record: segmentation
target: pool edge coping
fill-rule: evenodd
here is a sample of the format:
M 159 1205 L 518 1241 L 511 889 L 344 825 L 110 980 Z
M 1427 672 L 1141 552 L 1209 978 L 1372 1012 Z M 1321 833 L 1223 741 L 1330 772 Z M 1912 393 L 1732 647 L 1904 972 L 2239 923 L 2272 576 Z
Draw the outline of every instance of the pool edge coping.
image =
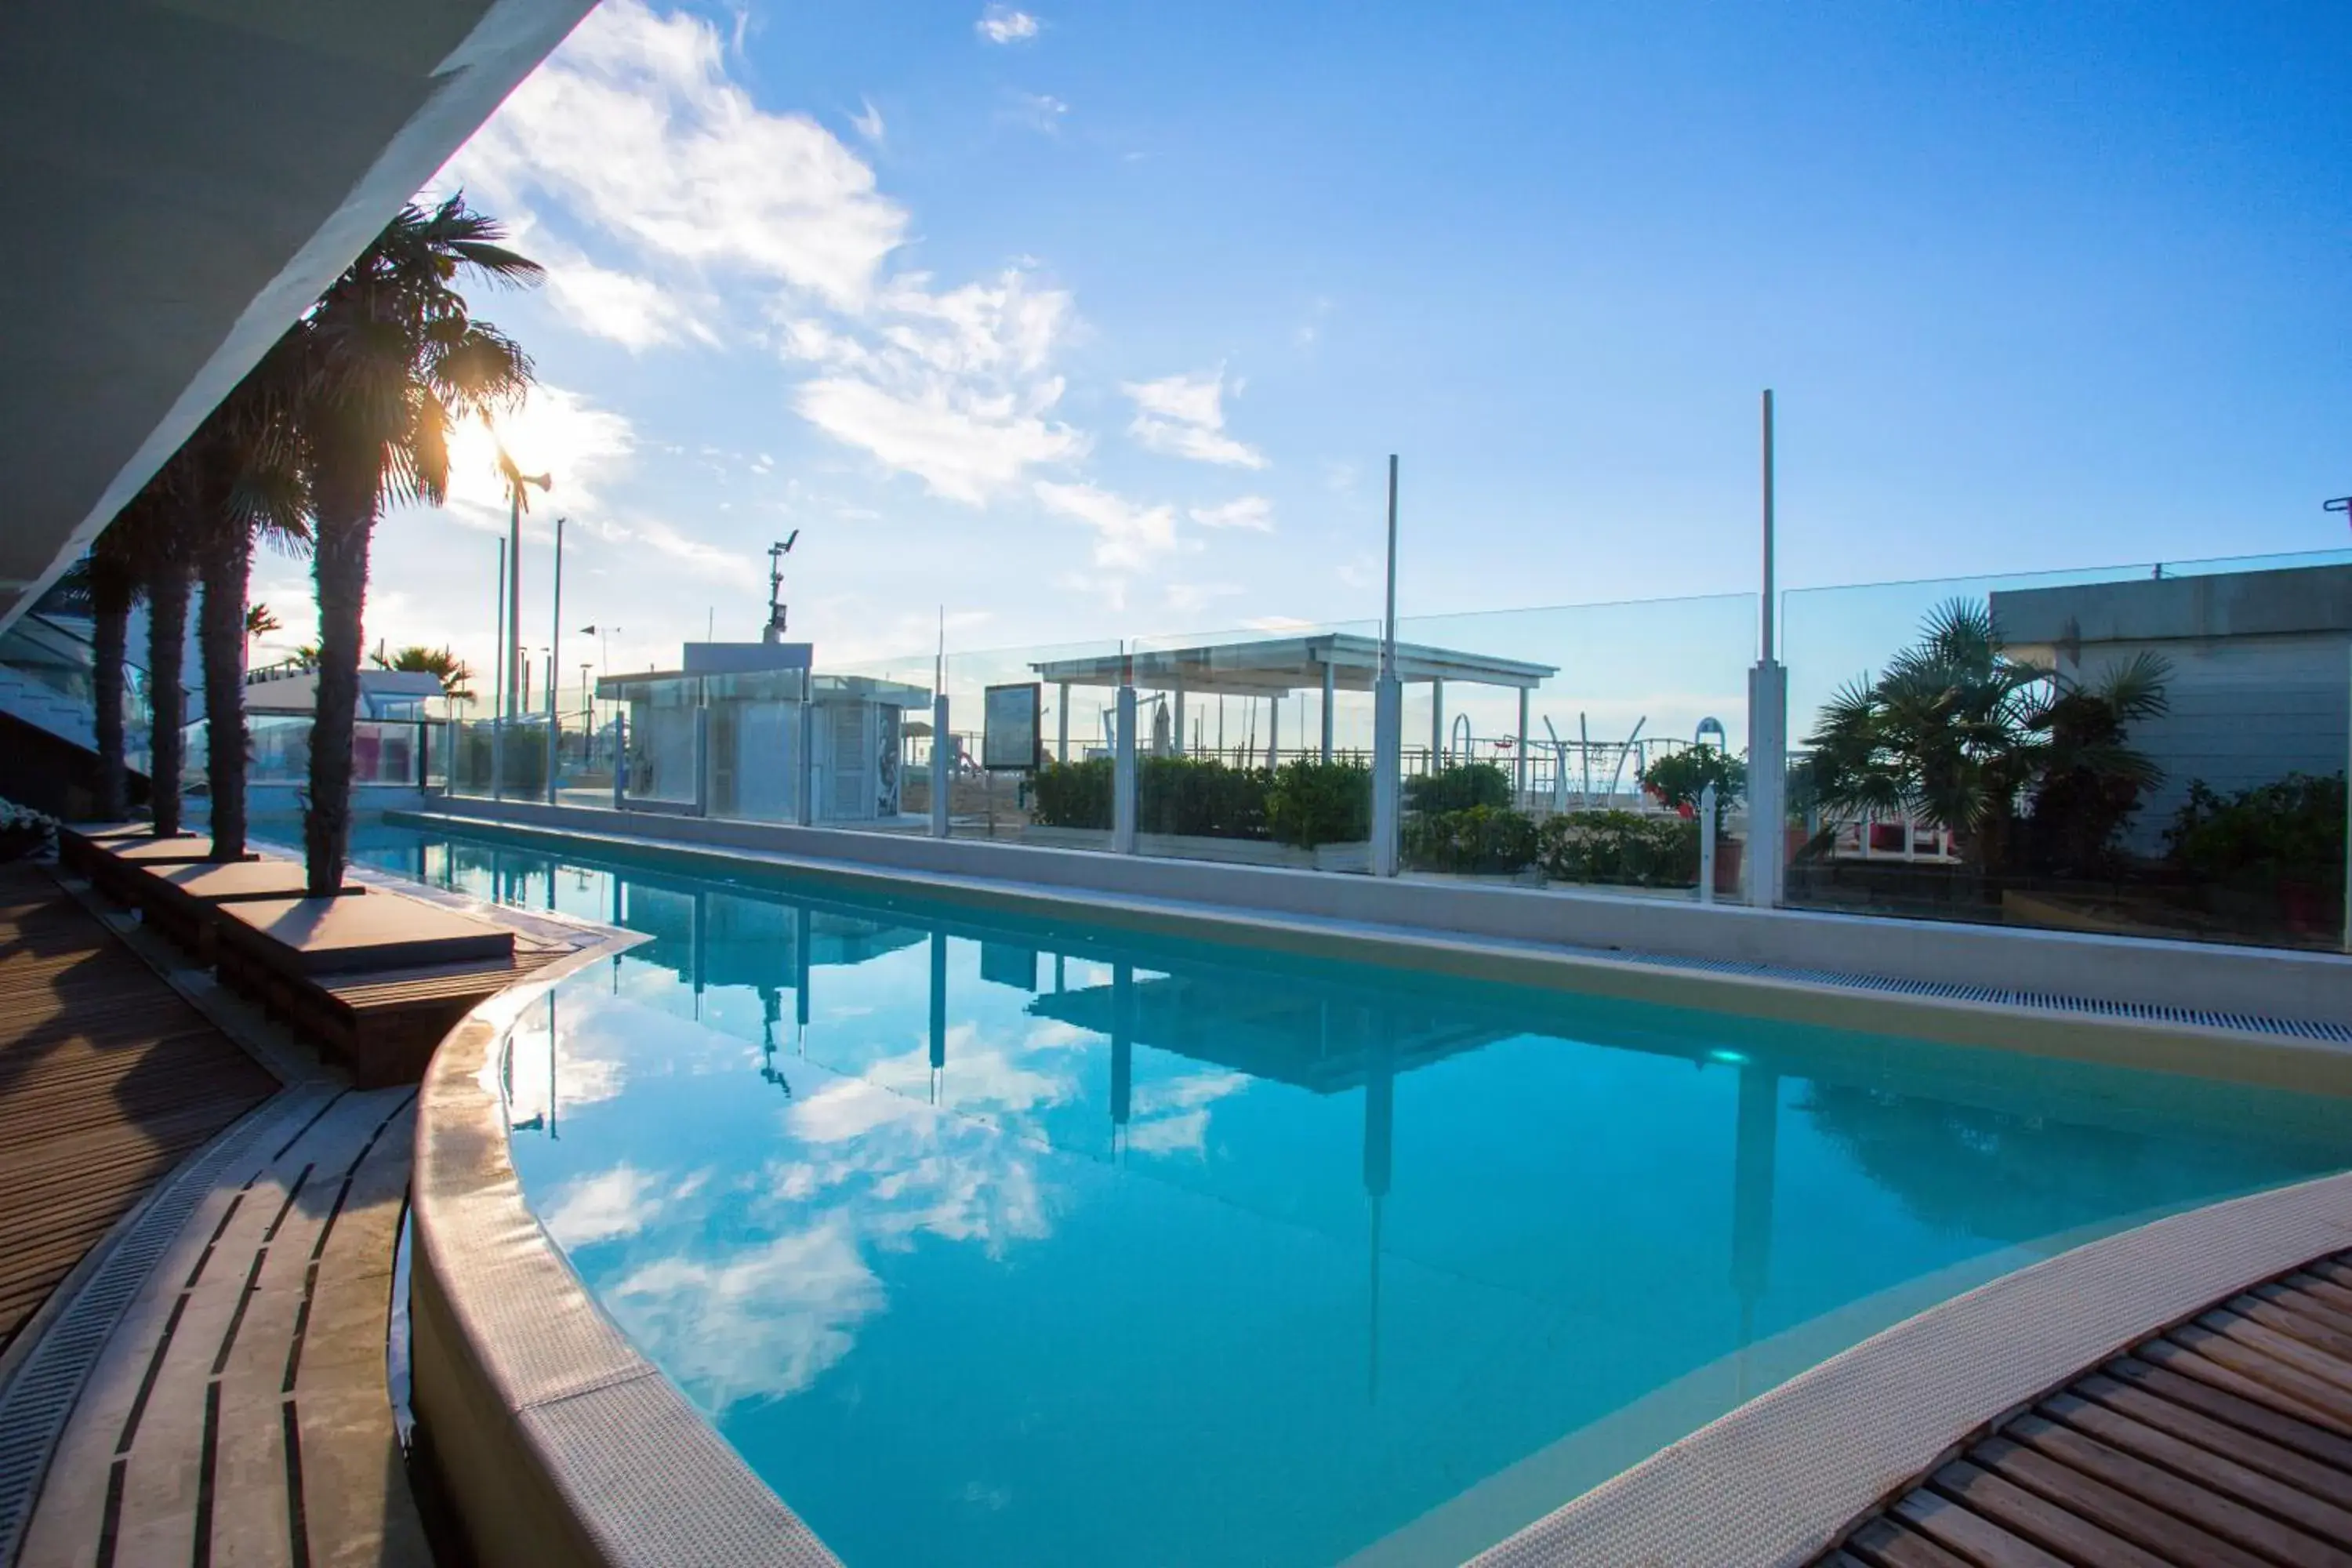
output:
M 467 1525 L 535 1561 L 630 1567 L 704 1563 L 838 1568 L 838 1559 L 599 1307 L 522 1196 L 496 1099 L 478 1080 L 525 1008 L 567 977 L 641 939 L 621 932 L 565 957 L 478 1006 L 442 1043 L 419 1089 L 414 1172 L 413 1374 L 418 1419 Z M 1899 1322 L 1761 1394 L 1579 1496 L 1470 1560 L 1478 1568 L 1547 1568 L 1564 1563 L 1661 1568 L 1803 1563 L 1946 1452 L 2066 1377 L 2252 1283 L 2352 1244 L 2352 1174 L 2345 1173 L 2168 1215 L 2010 1272 Z M 1590 973 L 1616 967 L 1752 997 L 1771 987 L 1837 996 L 1833 989 L 1572 956 L 1496 952 L 1493 942 L 1376 929 L 1325 932 L 1290 918 L 1256 922 L 1238 911 L 1143 907 L 1118 899 L 1141 928 L 1260 924 L 1335 940 L 1334 952 L 1449 948 Z M 2204 1047 L 2252 1046 L 2352 1062 L 2341 1046 L 2052 1014 L 2044 1021 L 2063 1029 L 2213 1037 Z M 835 881 L 968 893 L 954 879 L 846 867 Z M 645 850 L 803 870 L 798 860 L 655 841 Z M 2022 1009 L 1931 999 L 1865 996 L 1950 1016 L 2030 1016 Z M 993 907 L 1104 906 L 1052 890 L 1011 885 Z M 446 1436 L 472 1438 L 464 1476 L 448 1475 Z M 520 837 L 597 840 L 601 836 L 523 828 Z M 2055 1324 L 2055 1331 L 2011 1338 L 2020 1323 Z M 433 1423 L 434 1402 L 456 1426 Z
M 441 1042 L 418 1089 L 411 1183 L 410 1388 L 420 1445 L 481 1561 L 629 1568 L 705 1563 L 781 1568 L 841 1568 L 835 1556 L 604 1311 L 528 1205 L 512 1164 L 501 1106 L 478 1080 L 526 1009 L 564 979 L 642 941 L 635 933 L 618 933 L 554 962 L 478 1005 Z
M 1780 1384 L 1574 1499 L 1471 1559 L 1472 1568 L 1799 1568 L 1832 1548 L 1869 1512 L 2001 1418 L 2149 1335 L 2194 1317 L 2242 1289 L 2352 1245 L 2352 1173 L 2341 1173 L 2184 1211 L 2077 1247 L 2002 1276 L 1905 1320 Z

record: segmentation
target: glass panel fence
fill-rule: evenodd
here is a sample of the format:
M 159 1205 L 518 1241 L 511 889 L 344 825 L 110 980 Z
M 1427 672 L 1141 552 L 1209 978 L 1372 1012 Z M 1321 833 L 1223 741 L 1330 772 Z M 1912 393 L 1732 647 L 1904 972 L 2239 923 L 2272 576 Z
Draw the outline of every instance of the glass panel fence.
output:
M 1699 896 L 1703 866 L 1711 871 L 1711 897 L 1741 897 L 1746 825 L 1747 672 L 1755 657 L 1758 598 L 1729 595 L 1400 620 L 1398 662 L 1403 698 L 1402 863 L 1410 874 L 1550 886 L 1591 886 L 1685 898 Z M 1700 816 L 1707 783 L 1716 784 L 1715 842 L 1710 856 Z
M 949 699 L 951 787 L 948 825 L 951 835 L 1064 848 L 1108 849 L 1113 815 L 1112 768 L 1117 744 L 1117 675 L 1123 648 L 1117 641 L 1092 641 L 962 653 L 948 658 L 944 689 Z M 996 755 L 991 758 L 987 694 L 991 688 L 1035 689 L 1034 727 L 1017 690 L 997 716 Z M 1016 765 L 1029 757 L 1039 760 L 1034 770 Z
M 1801 907 L 2089 931 L 2333 949 L 2345 946 L 2346 759 L 2352 732 L 2352 553 L 2140 565 L 2084 572 L 1894 584 L 1791 593 L 1783 601 L 1791 755 L 1787 902 Z

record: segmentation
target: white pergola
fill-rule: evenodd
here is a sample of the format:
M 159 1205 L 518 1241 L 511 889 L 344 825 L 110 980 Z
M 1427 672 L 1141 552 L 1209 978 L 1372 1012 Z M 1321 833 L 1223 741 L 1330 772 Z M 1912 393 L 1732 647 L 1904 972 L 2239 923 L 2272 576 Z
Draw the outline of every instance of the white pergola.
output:
M 1322 693 L 1320 754 L 1328 762 L 1333 752 L 1333 698 L 1338 691 L 1371 691 L 1381 670 L 1381 642 L 1371 636 L 1331 633 L 1136 651 L 1035 663 L 1030 667 L 1041 679 L 1059 687 L 1057 756 L 1068 756 L 1068 696 L 1072 687 L 1129 688 L 1171 695 L 1176 750 L 1183 751 L 1185 699 L 1192 694 L 1276 700 L 1306 689 Z M 1444 686 L 1449 682 L 1515 689 L 1519 692 L 1518 757 L 1525 758 L 1528 723 L 1528 691 L 1559 672 L 1556 667 L 1423 645 L 1399 643 L 1394 649 L 1396 674 L 1402 684 L 1428 684 L 1433 693 L 1432 753 L 1444 750 Z M 1278 732 L 1269 732 L 1267 754 L 1279 756 Z

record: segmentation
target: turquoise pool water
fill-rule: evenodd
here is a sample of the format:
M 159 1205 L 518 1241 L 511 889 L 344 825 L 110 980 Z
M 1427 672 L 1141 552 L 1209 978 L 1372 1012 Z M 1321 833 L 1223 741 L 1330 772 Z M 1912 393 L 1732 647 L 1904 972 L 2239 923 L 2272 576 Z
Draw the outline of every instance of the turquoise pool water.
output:
M 2168 1211 L 2352 1164 L 2352 1121 L 2344 1103 L 1972 1050 L 1428 978 L 993 917 L 920 900 L 856 901 L 386 834 L 362 858 L 441 885 L 625 924 L 652 940 L 565 983 L 517 1029 L 506 1076 L 514 1155 L 530 1202 L 606 1310 L 850 1565 L 1453 1563 L 1761 1388 L 1927 1304 L 2071 1242 Z

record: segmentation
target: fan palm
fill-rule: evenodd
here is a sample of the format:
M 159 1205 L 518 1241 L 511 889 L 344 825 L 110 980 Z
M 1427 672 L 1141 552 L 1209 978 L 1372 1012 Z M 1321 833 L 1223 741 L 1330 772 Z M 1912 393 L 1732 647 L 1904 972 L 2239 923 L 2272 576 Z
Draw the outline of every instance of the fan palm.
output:
M 101 821 L 122 821 L 129 814 L 128 772 L 126 763 L 126 661 L 129 616 L 139 593 L 139 575 L 128 532 L 117 534 L 110 528 L 100 534 L 76 570 L 82 579 L 92 621 L 92 684 L 93 731 L 99 760 L 97 811 Z
M 488 322 L 476 319 L 454 284 L 468 271 L 497 282 L 529 283 L 540 278 L 540 266 L 499 245 L 503 228 L 455 196 L 433 208 L 406 206 L 328 290 L 297 329 L 302 345 L 298 411 L 315 520 L 313 563 L 320 621 L 317 703 L 304 832 L 309 889 L 328 895 L 340 886 L 348 845 L 352 736 L 369 553 L 373 527 L 386 501 L 441 500 L 446 493 L 450 429 L 460 417 L 488 415 L 520 401 L 531 382 L 530 362 L 517 344 Z
M 1936 607 L 1923 625 L 1920 642 L 1898 655 L 1876 681 L 1851 681 L 1826 704 L 1807 743 L 1812 750 L 1810 780 L 1823 806 L 1871 815 L 1900 815 L 1952 831 L 1980 866 L 2000 862 L 2020 800 L 2038 772 L 2044 739 L 2032 725 L 2051 671 L 2004 650 L 1988 610 L 1981 605 L 1958 599 Z
M 440 681 L 443 696 L 451 700 L 470 700 L 471 669 L 448 647 L 434 648 L 414 644 L 386 655 L 381 650 L 372 658 L 378 666 L 386 670 L 431 673 Z

